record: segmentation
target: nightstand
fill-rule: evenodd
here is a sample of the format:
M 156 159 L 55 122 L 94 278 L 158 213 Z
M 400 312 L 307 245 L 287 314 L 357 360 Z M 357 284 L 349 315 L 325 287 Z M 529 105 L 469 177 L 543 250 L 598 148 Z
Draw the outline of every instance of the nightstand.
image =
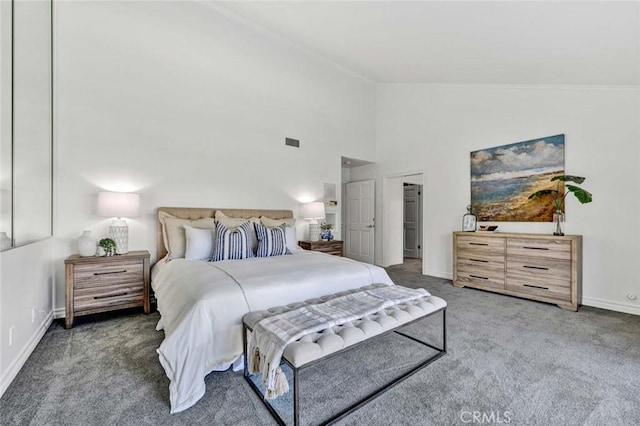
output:
M 303 240 L 298 243 L 300 247 L 306 250 L 323 252 L 329 254 L 339 256 L 343 256 L 343 241 L 337 240 L 326 241 L 322 240 L 318 241 L 313 241 Z
M 69 256 L 65 261 L 66 271 L 66 309 L 65 328 L 70 329 L 73 325 L 74 317 L 102 312 L 142 306 L 147 315 L 150 311 L 150 252 L 146 251 L 132 251 L 126 254 L 103 257 L 81 257 L 77 254 Z

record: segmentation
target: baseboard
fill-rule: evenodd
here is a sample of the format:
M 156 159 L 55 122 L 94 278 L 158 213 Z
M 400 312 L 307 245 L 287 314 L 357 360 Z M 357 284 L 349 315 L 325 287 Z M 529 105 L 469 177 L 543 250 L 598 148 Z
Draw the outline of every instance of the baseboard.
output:
M 65 318 L 66 316 L 66 310 L 63 306 L 63 308 L 60 308 L 54 309 L 53 314 L 53 318 L 56 319 Z
M 37 328 L 35 332 L 20 352 L 15 360 L 11 364 L 5 373 L 0 379 L 0 397 L 1 397 L 15 378 L 34 350 L 37 345 L 40 341 L 53 321 L 53 311 L 50 311 Z
M 617 302 L 595 298 L 582 297 L 582 305 L 605 309 L 614 311 L 636 315 L 640 315 L 640 306 L 636 306 L 624 303 Z
M 449 272 L 444 272 L 432 270 L 427 269 L 429 270 L 426 271 L 426 275 L 435 277 L 440 278 L 452 280 L 453 278 L 453 274 Z

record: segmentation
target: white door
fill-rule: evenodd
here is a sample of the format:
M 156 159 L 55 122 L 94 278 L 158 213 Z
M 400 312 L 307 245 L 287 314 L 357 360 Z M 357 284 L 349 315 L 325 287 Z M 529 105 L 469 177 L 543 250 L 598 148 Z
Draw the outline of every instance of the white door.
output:
M 374 222 L 375 194 L 375 180 L 368 180 L 366 181 L 346 183 L 346 212 L 347 219 L 346 246 L 345 253 L 347 257 L 364 262 L 374 264 L 374 242 L 375 226 Z
M 404 201 L 403 254 L 404 258 L 420 258 L 420 251 L 421 245 L 420 236 L 421 232 L 420 225 L 420 198 L 421 194 L 420 185 L 404 185 Z

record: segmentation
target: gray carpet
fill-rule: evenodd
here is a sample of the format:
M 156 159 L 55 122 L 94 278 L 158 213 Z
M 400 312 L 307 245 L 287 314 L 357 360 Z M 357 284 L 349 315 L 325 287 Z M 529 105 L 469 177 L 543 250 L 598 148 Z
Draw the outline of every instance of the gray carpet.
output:
M 637 425 L 640 421 L 640 317 L 587 307 L 574 314 L 550 305 L 475 290 L 454 288 L 448 280 L 419 276 L 419 261 L 408 261 L 405 265 L 389 268 L 389 273 L 397 284 L 423 287 L 448 301 L 448 354 L 342 421 L 346 425 L 538 424 L 543 425 Z M 146 315 L 130 311 L 121 315 L 78 320 L 73 330 L 66 330 L 56 320 L 22 370 L 0 401 L 0 421 L 2 425 L 142 425 L 197 424 L 220 425 L 271 425 L 275 423 L 238 372 L 211 373 L 206 379 L 207 393 L 197 405 L 182 413 L 169 415 L 168 382 L 154 352 L 163 339 L 163 333 L 154 331 L 159 314 Z M 303 378 L 303 392 L 309 396 L 303 403 L 306 422 L 313 423 L 329 413 L 349 404 L 350 400 L 408 368 L 425 353 L 401 337 L 390 335 L 310 370 Z M 438 326 L 439 318 L 432 323 L 419 323 L 411 327 L 411 333 L 428 334 Z

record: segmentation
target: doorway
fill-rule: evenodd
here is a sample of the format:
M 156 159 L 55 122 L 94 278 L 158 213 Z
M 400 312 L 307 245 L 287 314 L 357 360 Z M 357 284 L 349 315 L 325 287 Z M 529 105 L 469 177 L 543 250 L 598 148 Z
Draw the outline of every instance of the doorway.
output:
M 426 172 L 421 171 L 384 175 L 383 180 L 382 200 L 383 208 L 383 266 L 411 264 L 418 273 L 425 274 L 428 253 L 424 249 L 426 226 L 425 214 L 426 210 L 426 195 L 423 190 L 426 186 Z
M 410 183 L 404 182 L 404 195 L 403 200 L 404 204 L 403 211 L 403 257 L 405 260 L 410 259 L 422 259 L 422 185 L 418 185 Z

